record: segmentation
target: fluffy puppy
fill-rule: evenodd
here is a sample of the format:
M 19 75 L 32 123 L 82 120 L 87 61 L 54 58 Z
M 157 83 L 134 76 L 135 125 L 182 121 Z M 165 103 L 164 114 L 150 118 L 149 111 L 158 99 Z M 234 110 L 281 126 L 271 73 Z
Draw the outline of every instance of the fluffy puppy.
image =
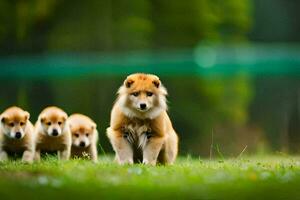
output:
M 34 129 L 32 124 L 29 120 L 30 114 L 26 111 L 25 111 L 18 107 L 10 107 L 3 112 L 0 116 L 0 161 L 8 160 L 8 153 L 22 153 L 22 161 L 29 163 L 33 162 L 34 150 L 34 133 L 33 129 Z
M 98 132 L 96 128 L 96 124 L 93 120 L 86 116 L 81 114 L 71 114 L 73 115 L 69 116 L 68 121 L 70 128 L 72 136 L 71 158 L 72 157 L 87 157 L 91 159 L 92 161 L 97 162 L 98 156 L 97 148 L 98 136 Z
M 154 75 L 137 73 L 128 76 L 118 91 L 118 96 L 111 113 L 111 117 L 110 126 L 107 130 L 107 135 L 116 153 L 116 159 L 119 164 L 142 162 L 145 164 L 155 165 L 157 161 L 162 164 L 172 164 L 176 159 L 178 148 L 178 137 L 172 126 L 172 124 L 167 113 L 167 109 L 166 98 L 167 92 L 158 77 Z
M 63 110 L 57 107 L 52 106 L 46 108 L 41 112 L 35 125 L 36 138 L 35 143 L 35 160 L 40 160 L 40 155 L 41 151 L 57 151 L 59 159 L 64 160 L 68 160 L 70 156 L 71 144 L 71 134 L 67 120 L 68 116 Z

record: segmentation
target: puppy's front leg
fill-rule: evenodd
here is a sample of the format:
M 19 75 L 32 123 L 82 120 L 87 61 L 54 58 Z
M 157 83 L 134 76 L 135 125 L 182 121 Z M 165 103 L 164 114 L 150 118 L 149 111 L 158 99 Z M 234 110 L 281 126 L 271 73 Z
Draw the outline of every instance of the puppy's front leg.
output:
M 71 152 L 71 148 L 69 146 L 67 147 L 63 150 L 62 151 L 58 151 L 58 158 L 61 160 L 69 160 Z
M 33 162 L 34 152 L 31 150 L 26 150 L 23 152 L 22 161 L 23 162 L 28 163 L 32 163 Z
M 164 138 L 162 137 L 156 137 L 158 136 L 149 138 L 147 143 L 143 150 L 143 163 L 145 164 L 156 165 L 157 158 L 162 147 L 164 140 Z
M 116 139 L 115 143 L 115 147 L 117 162 L 122 165 L 127 164 L 133 164 L 133 152 L 131 147 L 127 141 L 123 138 L 118 138 L 120 139 Z
M 98 154 L 96 145 L 93 145 L 91 148 L 91 158 L 94 163 L 97 163 L 98 159 Z
M 114 150 L 116 153 L 116 158 L 118 163 L 122 165 L 125 164 L 133 164 L 133 151 L 131 146 L 127 139 L 124 136 L 122 131 L 120 130 L 112 130 L 110 127 L 107 131 L 107 134 L 110 140 Z
M 118 138 L 115 143 L 116 148 L 116 152 L 117 158 L 119 164 L 133 164 L 133 151 L 131 146 L 127 140 L 122 137 L 120 138 Z
M 0 162 L 8 160 L 8 156 L 6 151 L 1 150 L 0 153 Z
M 36 161 L 40 161 L 41 156 L 39 155 L 41 154 L 39 149 L 37 150 L 35 150 L 34 157 L 35 162 Z

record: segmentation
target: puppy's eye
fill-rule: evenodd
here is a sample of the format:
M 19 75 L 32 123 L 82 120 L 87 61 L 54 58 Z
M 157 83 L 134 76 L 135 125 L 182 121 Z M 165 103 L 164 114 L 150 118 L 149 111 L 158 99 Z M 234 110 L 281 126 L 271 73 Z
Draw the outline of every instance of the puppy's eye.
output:
M 20 122 L 20 124 L 22 127 L 25 123 L 24 122 Z
M 8 124 L 11 128 L 12 127 L 14 126 L 14 123 L 12 122 Z
M 130 94 L 134 96 L 136 97 L 139 96 L 139 92 L 134 92 Z
M 87 138 L 89 135 L 87 132 L 86 134 Z
M 60 121 L 57 123 L 60 125 L 63 123 Z
M 76 134 L 73 135 L 78 138 L 79 136 L 80 135 L 76 133 Z
M 50 126 L 51 124 L 51 122 L 47 122 L 46 125 Z
M 146 93 L 148 97 L 150 97 L 154 94 L 152 92 L 148 92 Z

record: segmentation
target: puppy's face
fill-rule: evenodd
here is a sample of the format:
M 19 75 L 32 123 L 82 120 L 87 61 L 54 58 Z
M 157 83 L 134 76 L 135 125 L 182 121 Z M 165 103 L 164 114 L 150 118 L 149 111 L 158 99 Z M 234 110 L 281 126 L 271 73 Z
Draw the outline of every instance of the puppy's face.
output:
M 30 116 L 29 113 L 18 108 L 13 108 L 5 111 L 1 116 L 1 126 L 4 134 L 8 137 L 14 139 L 22 139 L 25 135 L 26 132 L 25 131 L 26 125 L 28 121 Z
M 153 91 L 151 89 L 145 90 L 140 90 L 136 89 L 138 90 L 134 90 L 129 94 L 128 99 L 129 100 L 128 102 L 130 107 L 140 112 L 146 112 L 151 109 L 153 108 L 154 104 L 157 100 L 155 99 L 157 98 Z
M 63 131 L 66 126 L 67 115 L 64 113 L 58 112 L 54 112 L 52 113 L 46 114 L 40 117 L 40 121 L 44 131 L 48 136 L 55 137 L 62 135 Z
M 95 126 L 93 125 L 76 125 L 72 126 L 72 124 L 70 127 L 72 135 L 72 145 L 83 148 L 88 147 L 93 139 L 94 129 L 95 131 Z
M 126 100 L 123 100 L 126 106 L 132 109 L 141 113 L 145 113 L 154 108 L 162 107 L 164 108 L 166 107 L 165 102 L 165 97 L 167 94 L 166 89 L 162 86 L 160 81 L 158 77 L 154 75 L 144 74 L 136 74 L 128 76 L 124 83 L 124 86 L 120 88 L 119 93 L 120 97 L 125 96 Z

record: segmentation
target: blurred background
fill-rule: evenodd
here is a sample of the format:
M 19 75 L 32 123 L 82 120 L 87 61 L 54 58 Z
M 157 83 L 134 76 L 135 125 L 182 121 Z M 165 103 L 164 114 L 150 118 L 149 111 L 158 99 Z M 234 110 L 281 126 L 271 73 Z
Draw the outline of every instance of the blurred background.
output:
M 40 111 L 48 105 L 58 105 L 69 113 L 80 112 L 89 116 L 97 122 L 100 136 L 100 142 L 106 152 L 113 152 L 105 135 L 105 130 L 109 125 L 110 110 L 116 97 L 115 93 L 127 75 L 134 72 L 147 72 L 159 75 L 169 92 L 169 112 L 175 128 L 180 136 L 180 153 L 204 157 L 209 156 L 212 145 L 214 156 L 237 156 L 241 153 L 271 153 L 275 152 L 300 153 L 300 11 L 300 0 L 192 0 L 188 1 L 174 0 L 91 0 L 87 1 L 71 0 L 0 0 L 0 111 L 11 105 L 17 105 L 31 112 L 31 121 L 35 121 Z

